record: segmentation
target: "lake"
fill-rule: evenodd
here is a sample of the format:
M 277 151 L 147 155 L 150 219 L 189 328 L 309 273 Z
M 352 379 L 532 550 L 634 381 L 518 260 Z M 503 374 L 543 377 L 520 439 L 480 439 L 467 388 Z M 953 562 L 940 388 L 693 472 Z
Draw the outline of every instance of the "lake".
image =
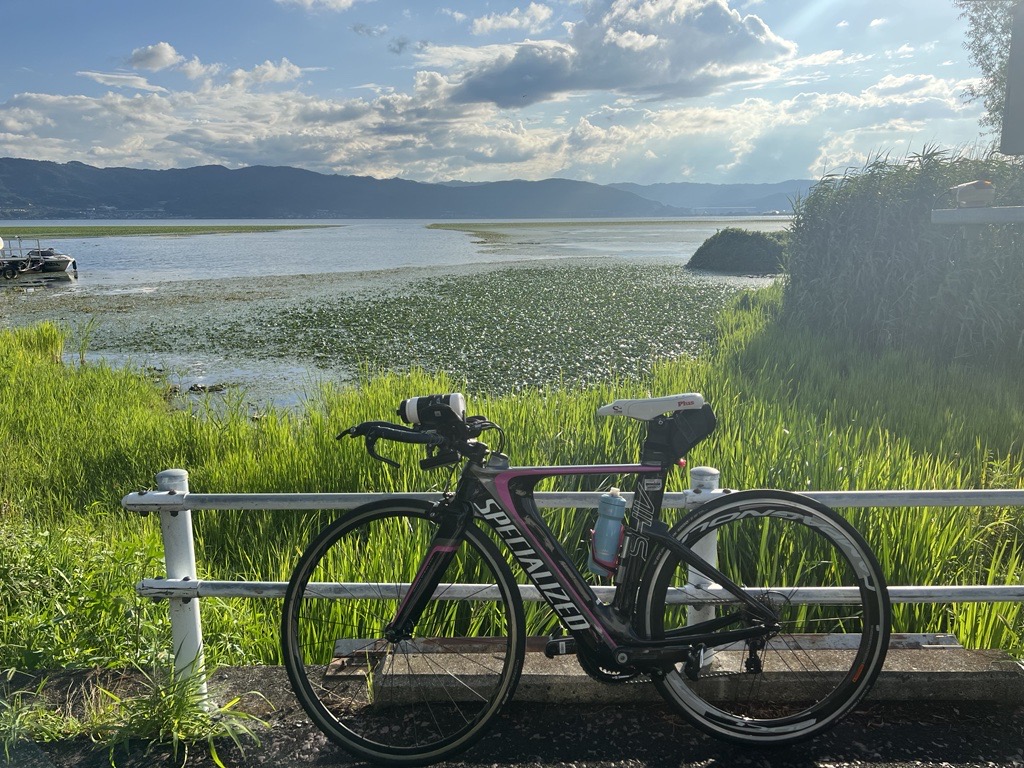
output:
M 536 385 L 552 378 L 571 384 L 592 380 L 587 368 L 607 357 L 609 367 L 633 375 L 658 358 L 692 352 L 708 332 L 706 315 L 736 290 L 766 283 L 764 278 L 725 277 L 684 271 L 683 265 L 704 240 L 727 225 L 768 231 L 786 228 L 788 218 L 725 218 L 671 220 L 552 222 L 548 221 L 468 222 L 464 230 L 428 228 L 432 222 L 408 220 L 352 220 L 307 222 L 331 227 L 270 233 L 56 239 L 43 242 L 77 258 L 78 277 L 53 280 L 23 279 L 0 286 L 0 321 L 9 326 L 54 319 L 72 329 L 71 354 L 86 347 L 88 358 L 163 370 L 183 388 L 225 385 L 257 403 L 292 404 L 321 380 L 350 380 L 364 366 L 383 370 L 415 366 L 447 371 L 473 388 L 496 390 Z M 7 239 L 33 224 L 106 225 L 126 222 L 0 222 L 0 235 Z M 228 224 L 276 223 L 270 222 L 202 222 Z M 162 221 L 139 224 L 195 223 Z

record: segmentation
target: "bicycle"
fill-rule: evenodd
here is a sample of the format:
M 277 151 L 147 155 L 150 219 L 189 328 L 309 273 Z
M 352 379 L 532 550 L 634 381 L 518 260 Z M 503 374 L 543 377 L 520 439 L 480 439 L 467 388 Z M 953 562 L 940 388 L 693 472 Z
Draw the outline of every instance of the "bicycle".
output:
M 626 415 L 648 426 L 639 464 L 513 467 L 504 452 L 505 432 L 483 416 L 466 417 L 463 396 L 454 394 L 409 398 L 398 407 L 404 424 L 366 421 L 337 436 L 363 437 L 370 456 L 398 466 L 376 451 L 380 439 L 426 445 L 422 468 L 453 467 L 454 488 L 436 503 L 391 498 L 360 506 L 327 526 L 302 554 L 288 585 L 282 620 L 283 657 L 295 694 L 315 724 L 335 743 L 370 761 L 406 765 L 436 762 L 472 744 L 513 696 L 528 647 L 552 656 L 574 653 L 586 673 L 610 685 L 649 677 L 661 695 L 695 726 L 714 736 L 742 744 L 786 744 L 819 734 L 852 710 L 873 685 L 886 656 L 891 613 L 885 581 L 872 551 L 849 523 L 829 508 L 797 493 L 763 490 L 723 493 L 683 516 L 671 529 L 660 517 L 668 472 L 716 427 L 714 412 L 699 394 L 616 401 L 597 410 L 600 415 Z M 602 600 L 542 519 L 534 498 L 535 485 L 549 477 L 635 475 L 635 489 L 616 561 L 610 603 Z M 527 638 L 522 591 L 532 586 L 555 613 L 565 634 Z M 718 536 L 718 564 L 697 556 L 693 548 L 710 533 Z M 499 435 L 496 451 L 477 439 L 491 429 Z M 525 575 L 525 584 L 515 580 L 510 561 Z

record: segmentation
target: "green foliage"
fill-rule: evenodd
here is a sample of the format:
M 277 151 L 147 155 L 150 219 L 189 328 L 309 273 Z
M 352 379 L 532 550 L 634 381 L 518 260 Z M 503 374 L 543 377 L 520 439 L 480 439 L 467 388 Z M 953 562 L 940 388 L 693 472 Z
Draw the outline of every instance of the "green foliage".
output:
M 947 190 L 954 185 L 977 179 L 992 179 L 997 190 L 997 204 L 1020 200 L 1024 193 L 1024 166 L 998 159 L 978 160 L 927 150 L 900 162 L 878 159 L 858 172 L 824 178 L 797 207 L 788 248 L 788 283 L 785 299 L 785 313 L 800 326 L 843 337 L 854 337 L 874 351 L 892 347 L 917 350 L 942 362 L 957 361 L 980 365 L 1007 365 L 1019 369 L 1024 349 L 1024 243 L 1020 225 L 984 226 L 973 232 L 931 224 L 931 209 L 951 206 Z
M 91 511 L 96 517 L 90 521 L 62 515 L 34 523 L 21 511 L 6 503 L 0 514 L 0 584 L 4 585 L 0 599 L 0 668 L 45 669 L 64 667 L 102 666 L 150 662 L 149 654 L 155 649 L 158 657 L 168 657 L 169 626 L 165 608 L 135 595 L 133 584 L 162 570 L 162 556 L 156 536 L 141 536 L 138 521 L 131 525 L 97 509 Z
M 218 740 L 229 739 L 241 749 L 243 738 L 260 743 L 252 727 L 263 722 L 237 709 L 239 698 L 214 708 L 200 689 L 196 678 L 181 677 L 171 669 L 150 672 L 136 667 L 111 680 L 115 685 L 91 679 L 71 696 L 57 701 L 45 677 L 35 688 L 6 691 L 0 702 L 0 738 L 7 753 L 21 739 L 47 742 L 78 737 L 88 738 L 99 748 L 107 750 L 111 766 L 115 765 L 118 754 L 141 742 L 148 751 L 159 745 L 170 747 L 174 764 L 183 765 L 187 762 L 191 743 L 205 742 L 215 765 L 226 768 L 215 747 Z
M 971 101 L 980 99 L 985 109 L 981 124 L 992 128 L 997 135 L 1001 130 L 1006 94 L 1008 66 L 1013 15 L 1016 4 L 1002 0 L 953 0 L 953 5 L 961 11 L 960 18 L 967 21 L 967 33 L 964 45 L 967 51 L 971 64 L 979 69 L 981 77 L 978 81 L 967 85 L 965 95 Z
M 687 264 L 689 268 L 736 274 L 776 274 L 782 271 L 783 252 L 787 236 L 785 231 L 773 232 L 750 231 L 738 228 L 728 227 L 717 232 L 700 246 Z

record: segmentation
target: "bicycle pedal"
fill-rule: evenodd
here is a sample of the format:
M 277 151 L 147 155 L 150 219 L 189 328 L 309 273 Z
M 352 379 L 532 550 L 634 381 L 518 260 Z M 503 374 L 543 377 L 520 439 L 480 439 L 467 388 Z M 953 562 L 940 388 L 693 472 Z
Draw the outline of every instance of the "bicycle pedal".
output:
M 551 636 L 546 644 L 544 652 L 547 658 L 552 658 L 563 655 L 572 655 L 576 654 L 576 640 L 572 637 L 559 637 Z

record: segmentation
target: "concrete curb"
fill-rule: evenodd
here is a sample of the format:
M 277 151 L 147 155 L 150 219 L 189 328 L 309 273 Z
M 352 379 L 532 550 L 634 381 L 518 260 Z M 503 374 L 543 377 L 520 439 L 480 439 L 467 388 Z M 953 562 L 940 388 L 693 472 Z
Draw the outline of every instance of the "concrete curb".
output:
M 1000 650 L 967 650 L 955 644 L 927 644 L 916 647 L 901 647 L 898 638 L 888 652 L 885 665 L 868 698 L 875 701 L 942 701 L 983 702 L 1016 705 L 1024 704 L 1024 664 Z M 573 655 L 549 659 L 538 653 L 528 653 L 523 675 L 515 694 L 515 700 L 550 703 L 638 703 L 663 700 L 650 681 L 605 685 L 586 675 Z

